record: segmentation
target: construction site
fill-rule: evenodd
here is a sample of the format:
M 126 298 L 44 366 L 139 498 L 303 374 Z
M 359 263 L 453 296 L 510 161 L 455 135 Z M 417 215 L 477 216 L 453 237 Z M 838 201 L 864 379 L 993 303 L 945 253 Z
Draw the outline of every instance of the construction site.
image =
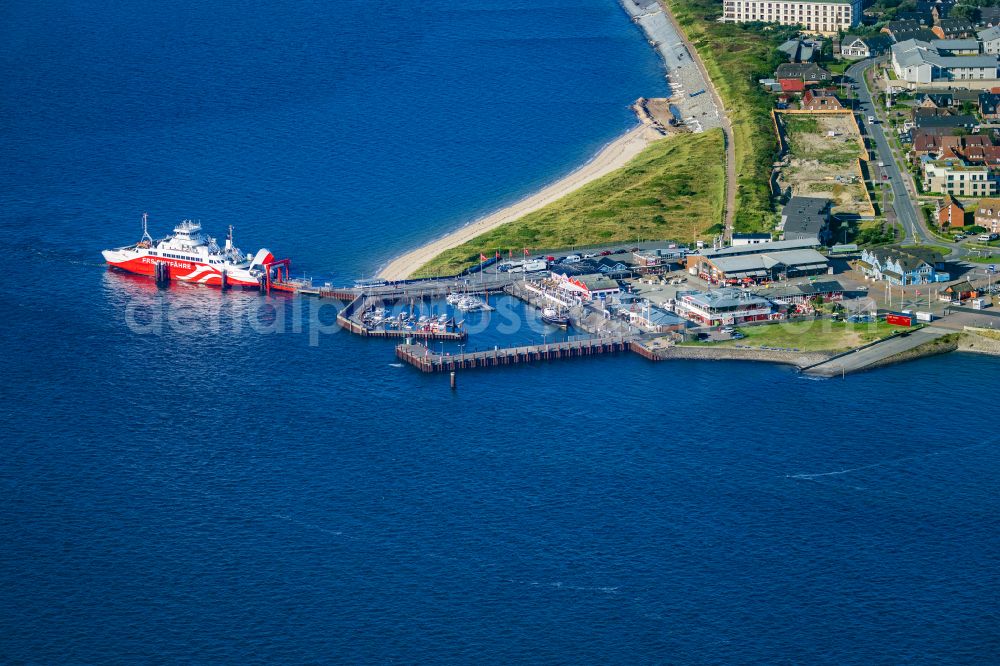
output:
M 876 214 L 865 183 L 868 174 L 867 151 L 854 115 L 848 111 L 830 111 L 808 112 L 786 111 L 774 113 L 774 122 L 780 145 L 779 159 L 775 162 L 772 186 L 775 196 L 808 196 L 829 198 L 833 203 L 832 213 L 871 219 Z

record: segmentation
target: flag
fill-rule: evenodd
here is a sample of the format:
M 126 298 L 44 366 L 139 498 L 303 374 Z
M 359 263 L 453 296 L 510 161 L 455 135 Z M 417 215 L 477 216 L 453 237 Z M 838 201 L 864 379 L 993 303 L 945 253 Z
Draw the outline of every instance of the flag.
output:
M 483 262 L 487 260 L 487 257 L 482 253 L 480 253 L 480 262 Z
M 529 250 L 526 248 L 524 248 L 523 253 L 526 256 L 530 255 L 529 254 Z
M 495 254 L 495 258 L 499 261 L 501 259 L 501 255 L 499 250 L 496 250 Z

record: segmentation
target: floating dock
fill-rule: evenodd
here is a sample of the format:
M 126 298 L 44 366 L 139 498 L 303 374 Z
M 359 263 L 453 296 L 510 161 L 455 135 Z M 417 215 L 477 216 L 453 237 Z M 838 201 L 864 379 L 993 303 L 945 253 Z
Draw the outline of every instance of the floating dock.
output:
M 402 344 L 397 346 L 396 353 L 398 358 L 424 372 L 445 372 L 463 369 L 495 367 L 543 361 L 619 353 L 630 350 L 634 337 L 623 336 L 614 338 L 595 338 L 537 345 L 510 347 L 498 347 L 491 350 L 459 353 L 460 354 L 442 354 L 431 351 L 428 346 L 421 344 Z
M 364 311 L 367 300 L 364 296 L 356 296 L 345 308 L 338 313 L 337 320 L 341 327 L 354 334 L 365 337 L 388 338 L 417 338 L 428 341 L 464 341 L 467 337 L 467 332 L 463 330 L 446 331 L 427 329 L 374 329 L 366 326 L 355 319 L 356 314 Z

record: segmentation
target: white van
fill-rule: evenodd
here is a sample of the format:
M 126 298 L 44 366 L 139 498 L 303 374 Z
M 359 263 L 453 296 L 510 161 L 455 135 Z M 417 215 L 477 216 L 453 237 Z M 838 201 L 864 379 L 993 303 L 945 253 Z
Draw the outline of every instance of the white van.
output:
M 992 239 L 990 234 L 982 234 L 978 236 L 977 240 L 981 242 L 990 242 Z

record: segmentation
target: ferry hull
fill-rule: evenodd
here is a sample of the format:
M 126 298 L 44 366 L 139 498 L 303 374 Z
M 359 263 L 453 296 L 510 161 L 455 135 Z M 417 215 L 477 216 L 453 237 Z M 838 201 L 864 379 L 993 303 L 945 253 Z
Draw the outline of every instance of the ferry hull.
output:
M 104 251 L 104 257 L 110 267 L 127 272 L 140 275 L 155 276 L 157 263 L 164 263 L 168 265 L 168 275 L 172 280 L 222 287 L 222 272 L 213 266 L 194 262 L 188 262 L 144 256 L 134 257 L 129 258 L 113 251 Z M 259 288 L 259 282 L 251 276 L 241 276 L 238 271 L 227 272 L 227 282 L 229 286 Z

